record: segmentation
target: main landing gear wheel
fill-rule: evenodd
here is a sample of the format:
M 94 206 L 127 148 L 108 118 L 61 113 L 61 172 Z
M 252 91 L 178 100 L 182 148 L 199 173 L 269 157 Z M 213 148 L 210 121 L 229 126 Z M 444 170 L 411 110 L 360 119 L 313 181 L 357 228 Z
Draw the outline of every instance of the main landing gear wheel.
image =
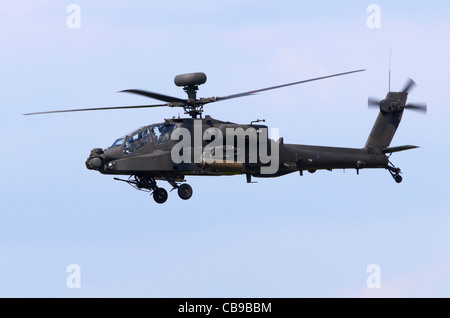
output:
M 168 195 L 167 191 L 163 188 L 156 188 L 153 192 L 153 198 L 157 203 L 161 204 L 167 201 L 168 197 Z
M 186 200 L 190 199 L 193 193 L 192 187 L 188 184 L 184 183 L 186 184 L 181 184 L 178 188 L 178 194 L 181 199 Z

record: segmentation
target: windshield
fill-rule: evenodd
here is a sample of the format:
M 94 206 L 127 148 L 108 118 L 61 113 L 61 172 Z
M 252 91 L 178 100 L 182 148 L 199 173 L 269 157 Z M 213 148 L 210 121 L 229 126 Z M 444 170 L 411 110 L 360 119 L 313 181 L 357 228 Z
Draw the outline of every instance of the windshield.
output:
M 157 145 L 169 142 L 171 139 L 171 134 L 176 125 L 166 125 L 168 126 L 163 125 L 158 125 L 139 129 L 132 133 L 128 135 L 130 137 L 123 137 L 118 139 L 113 143 L 112 147 L 116 147 L 124 144 L 123 149 L 123 154 L 130 154 L 143 147 L 153 142 Z
M 172 132 L 175 127 L 175 125 L 167 125 L 169 126 L 161 125 L 157 125 L 159 126 L 155 126 L 151 127 L 152 134 L 156 145 L 165 143 L 169 141 L 170 141 Z
M 130 154 L 148 144 L 152 142 L 149 129 L 145 127 L 145 129 L 138 132 L 133 135 L 127 139 L 123 148 L 123 153 L 126 154 Z
M 114 147 L 121 146 L 124 140 L 124 137 L 122 137 L 118 139 L 112 144 L 112 146 L 110 147 Z
M 128 136 L 132 136 L 136 134 L 138 132 L 144 128 L 145 127 L 141 127 L 137 129 L 128 134 L 125 135 L 115 140 L 111 147 L 111 148 L 121 146 L 123 143 L 127 135 Z

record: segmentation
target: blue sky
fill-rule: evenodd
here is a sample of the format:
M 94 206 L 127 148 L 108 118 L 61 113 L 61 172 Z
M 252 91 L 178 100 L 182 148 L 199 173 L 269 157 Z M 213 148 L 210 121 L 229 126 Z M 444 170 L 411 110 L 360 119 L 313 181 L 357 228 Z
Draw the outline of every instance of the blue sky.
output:
M 0 163 L 3 168 L 0 188 L 3 207 L 0 216 L 0 297 L 450 297 L 449 173 L 446 167 L 450 153 L 448 140 L 450 115 L 448 81 L 450 48 L 448 44 L 450 5 L 442 0 L 425 4 L 417 2 L 319 1 L 313 3 L 294 1 L 107 1 L 5 0 L 0 8 L 1 64 L 0 127 L 4 142 Z M 321 171 L 300 177 L 297 173 L 274 179 L 259 179 L 257 184 L 247 184 L 244 177 L 189 177 L 194 193 L 190 201 L 182 201 L 173 191 L 164 205 L 157 205 L 150 196 L 84 167 L 84 162 L 92 148 L 109 146 L 115 139 L 136 128 L 178 115 L 178 109 L 156 109 L 82 113 L 27 117 L 20 114 L 35 111 L 148 103 L 146 98 L 115 92 L 133 87 L 183 97 L 185 93 L 173 84 L 175 74 L 204 71 L 209 79 L 199 90 L 199 97 L 222 96 L 323 75 L 365 68 L 363 73 L 276 90 L 249 97 L 208 105 L 205 113 L 219 119 L 245 123 L 263 117 L 269 127 L 278 128 L 286 143 L 357 147 L 363 147 L 378 112 L 367 109 L 367 96 L 384 97 L 388 89 L 389 49 L 393 49 L 391 88 L 399 91 L 409 76 L 418 82 L 408 101 L 428 102 L 427 116 L 407 111 L 391 145 L 416 144 L 422 148 L 395 154 L 390 159 L 403 170 L 404 183 L 396 184 L 385 170 L 339 171 Z M 366 267 L 375 263 L 381 268 L 381 289 L 368 289 Z M 76 263 L 81 269 L 81 288 L 68 289 L 66 267 Z M 67 28 L 67 8 L 73 2 L 81 8 L 81 28 Z M 367 27 L 367 7 L 374 2 L 381 9 L 380 28 Z

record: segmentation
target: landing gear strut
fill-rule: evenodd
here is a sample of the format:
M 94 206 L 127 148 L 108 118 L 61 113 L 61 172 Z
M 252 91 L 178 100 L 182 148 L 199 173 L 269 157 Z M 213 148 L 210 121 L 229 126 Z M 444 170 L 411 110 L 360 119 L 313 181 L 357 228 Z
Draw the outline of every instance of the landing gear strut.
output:
M 129 184 L 138 190 L 144 191 L 151 192 L 150 194 L 157 203 L 161 204 L 167 201 L 168 197 L 168 192 L 163 188 L 157 186 L 155 178 L 152 176 L 148 177 L 134 176 L 134 181 L 132 178 L 131 180 L 132 176 L 127 180 L 117 178 L 113 178 L 116 180 L 125 182 Z M 176 183 L 181 181 L 176 179 L 172 177 L 165 178 L 165 180 L 171 184 L 173 188 L 172 190 L 177 189 L 178 194 L 181 199 L 186 200 L 190 199 L 193 193 L 192 187 L 186 183 L 180 185 Z
M 168 193 L 167 192 L 164 188 L 158 187 L 157 188 L 156 180 L 152 177 L 141 177 L 135 176 L 136 184 L 135 184 L 137 189 L 141 190 L 142 189 L 150 190 L 154 200 L 156 203 L 161 204 L 167 201 L 168 197 Z
M 391 175 L 395 181 L 395 182 L 400 183 L 401 183 L 403 179 L 401 175 L 400 176 L 401 170 L 401 169 L 397 167 L 395 167 L 389 160 L 389 164 L 386 169 L 388 169 Z

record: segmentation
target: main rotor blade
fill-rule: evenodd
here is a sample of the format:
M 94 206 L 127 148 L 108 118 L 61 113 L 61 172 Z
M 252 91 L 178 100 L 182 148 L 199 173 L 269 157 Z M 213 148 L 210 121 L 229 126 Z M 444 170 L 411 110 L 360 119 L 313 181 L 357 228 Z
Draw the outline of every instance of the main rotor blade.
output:
M 409 77 L 403 89 L 402 90 L 403 93 L 408 93 L 412 88 L 416 86 L 416 83 L 410 78 Z
M 422 112 L 425 113 L 427 112 L 427 105 L 424 103 L 420 103 L 416 104 L 409 104 L 405 105 L 405 109 L 409 109 Z
M 126 89 L 128 90 L 123 90 L 118 92 L 124 92 L 136 94 L 140 95 L 159 100 L 167 102 L 180 102 L 184 104 L 185 100 L 170 96 L 152 92 L 136 89 Z
M 360 69 L 362 70 L 357 70 L 348 72 L 340 73 L 326 76 L 309 79 L 291 83 L 274 86 L 250 91 L 231 95 L 221 97 L 217 97 L 216 100 L 217 101 L 225 100 L 235 98 L 247 96 L 251 95 L 265 91 L 276 89 L 289 86 L 315 81 L 324 79 L 334 77 L 345 75 L 353 73 L 365 71 L 365 69 Z
M 74 112 L 87 111 L 108 110 L 123 109 L 144 108 L 157 107 L 168 106 L 173 107 L 173 105 L 167 104 L 161 104 L 157 105 L 147 105 L 127 106 L 118 106 L 110 107 L 90 108 L 79 109 L 63 110 L 49 111 L 41 112 L 37 112 L 22 114 L 25 115 L 33 115 L 44 114 L 57 113 Z

